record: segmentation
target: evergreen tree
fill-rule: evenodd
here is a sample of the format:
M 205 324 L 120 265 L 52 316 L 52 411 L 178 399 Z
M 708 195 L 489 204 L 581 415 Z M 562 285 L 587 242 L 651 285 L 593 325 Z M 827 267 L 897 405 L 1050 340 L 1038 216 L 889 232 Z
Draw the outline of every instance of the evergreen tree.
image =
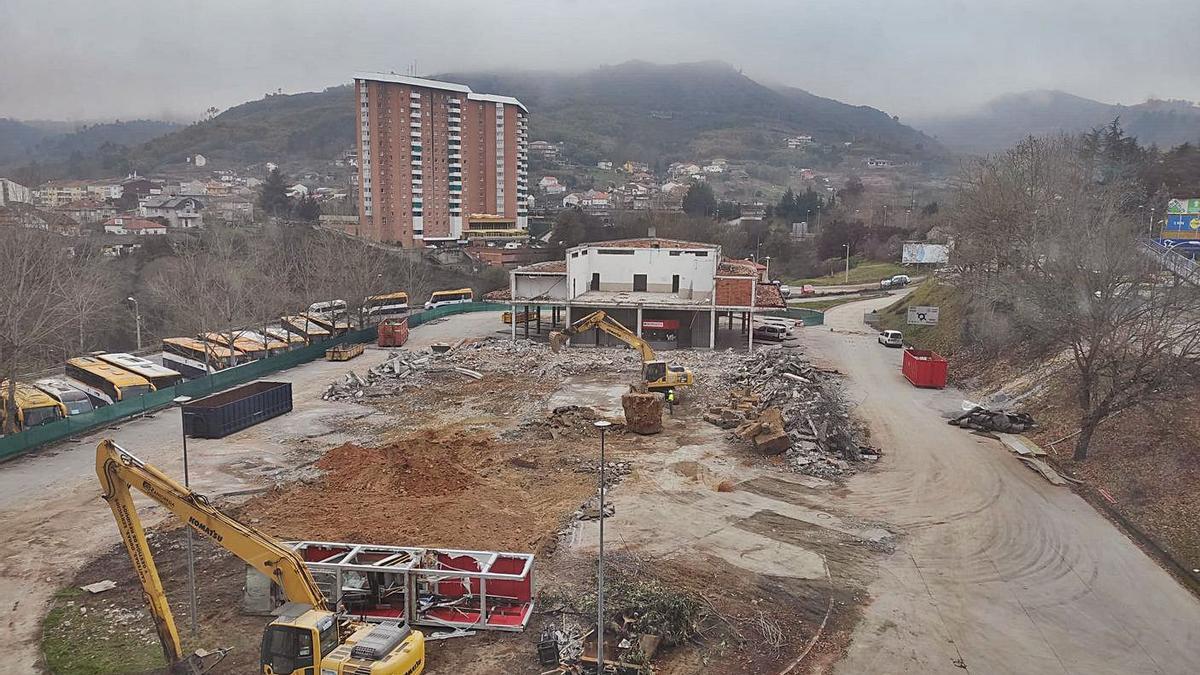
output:
M 682 202 L 682 207 L 685 213 L 694 216 L 713 217 L 717 209 L 717 201 L 711 187 L 707 183 L 699 182 L 693 184 L 689 189 Z
M 294 211 L 294 217 L 298 220 L 309 222 L 316 222 L 321 214 L 321 207 L 315 198 L 309 195 L 305 195 L 296 203 Z
M 259 201 L 259 206 L 266 214 L 277 217 L 282 214 L 287 215 L 291 209 L 291 204 L 287 192 L 286 179 L 278 168 L 273 168 L 269 173 L 260 190 Z

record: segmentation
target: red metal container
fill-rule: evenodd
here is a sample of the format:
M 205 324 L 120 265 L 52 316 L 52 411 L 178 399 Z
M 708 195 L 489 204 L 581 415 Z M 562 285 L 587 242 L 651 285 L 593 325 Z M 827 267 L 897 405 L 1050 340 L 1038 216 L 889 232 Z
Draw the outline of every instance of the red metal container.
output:
M 947 380 L 948 364 L 945 358 L 933 351 L 911 348 L 907 348 L 903 354 L 902 374 L 916 387 L 939 388 L 945 388 Z
M 409 332 L 408 317 L 398 319 L 387 319 L 379 324 L 378 328 L 377 345 L 383 347 L 399 347 L 404 345 L 408 338 Z

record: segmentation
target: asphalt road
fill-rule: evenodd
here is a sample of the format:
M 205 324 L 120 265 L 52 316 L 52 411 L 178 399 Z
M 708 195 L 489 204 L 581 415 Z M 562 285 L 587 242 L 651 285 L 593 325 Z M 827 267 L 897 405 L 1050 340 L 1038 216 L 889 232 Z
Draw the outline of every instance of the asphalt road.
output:
M 1082 499 L 1066 488 L 1052 486 L 1016 459 L 999 443 L 947 425 L 941 413 L 959 408 L 962 392 L 921 390 L 911 387 L 900 373 L 901 351 L 877 345 L 874 333 L 862 324 L 862 313 L 894 302 L 895 298 L 881 298 L 836 307 L 827 314 L 827 326 L 805 334 L 813 354 L 849 375 L 849 394 L 870 424 L 874 443 L 887 453 L 875 471 L 855 476 L 836 505 L 840 510 L 891 524 L 902 533 L 896 552 L 885 559 L 869 590 L 873 599 L 856 629 L 847 656 L 836 666 L 837 673 L 958 673 L 1187 674 L 1200 672 L 1200 602 Z
M 95 448 L 102 438 L 111 438 L 132 453 L 180 480 L 182 476 L 180 421 L 178 410 L 169 409 L 41 450 L 0 465 L 0 623 L 4 628 L 6 653 L 0 663 L 0 674 L 41 673 L 40 622 L 54 593 L 74 576 L 81 565 L 120 541 L 110 510 L 101 499 L 95 468 Z M 220 440 L 190 439 L 188 444 L 191 485 L 200 493 L 215 497 L 265 486 L 320 451 L 349 440 L 371 440 L 388 420 L 371 409 L 348 402 L 321 401 L 323 388 L 350 369 L 361 371 L 386 359 L 387 351 L 369 346 L 364 355 L 348 363 L 316 361 L 268 376 L 267 380 L 292 382 L 294 408 L 292 412 Z M 413 329 L 407 348 L 417 348 L 462 337 L 491 335 L 504 328 L 497 311 L 457 315 Z M 139 495 L 137 500 L 144 525 L 149 526 L 166 517 L 165 510 Z M 337 422 L 353 421 L 348 430 Z

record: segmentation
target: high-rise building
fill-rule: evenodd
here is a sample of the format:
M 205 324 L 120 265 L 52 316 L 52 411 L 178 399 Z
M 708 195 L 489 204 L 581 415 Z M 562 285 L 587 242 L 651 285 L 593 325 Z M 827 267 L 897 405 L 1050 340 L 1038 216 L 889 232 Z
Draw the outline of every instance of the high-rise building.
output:
M 475 93 L 465 85 L 391 74 L 359 73 L 354 77 L 360 123 L 358 137 L 360 204 L 359 236 L 409 247 L 426 243 L 464 241 L 476 233 L 526 230 L 527 226 L 527 109 L 516 98 Z

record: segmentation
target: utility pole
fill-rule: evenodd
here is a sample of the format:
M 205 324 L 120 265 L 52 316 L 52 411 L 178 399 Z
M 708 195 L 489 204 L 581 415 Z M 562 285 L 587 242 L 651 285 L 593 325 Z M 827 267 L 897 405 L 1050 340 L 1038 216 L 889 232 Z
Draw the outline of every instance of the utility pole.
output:
M 600 432 L 599 502 L 599 542 L 597 587 L 597 675 L 604 673 L 604 541 L 605 499 L 605 432 L 611 423 L 606 420 L 599 420 L 593 424 Z
M 138 301 L 133 297 L 131 296 L 126 299 L 133 304 L 135 313 L 136 348 L 139 352 L 142 347 L 141 331 L 140 312 Z
M 845 265 L 845 283 L 848 284 L 849 282 L 850 258 L 850 243 L 848 242 L 844 244 L 846 250 Z
M 188 582 L 190 594 L 190 625 L 193 637 L 198 634 L 198 607 L 195 578 L 193 535 L 191 525 L 186 525 L 187 543 L 187 560 Z M 190 484 L 188 466 L 187 436 L 186 417 L 187 413 L 182 407 L 193 399 L 188 396 L 178 396 L 171 401 L 180 407 L 183 451 L 184 486 L 190 490 Z

